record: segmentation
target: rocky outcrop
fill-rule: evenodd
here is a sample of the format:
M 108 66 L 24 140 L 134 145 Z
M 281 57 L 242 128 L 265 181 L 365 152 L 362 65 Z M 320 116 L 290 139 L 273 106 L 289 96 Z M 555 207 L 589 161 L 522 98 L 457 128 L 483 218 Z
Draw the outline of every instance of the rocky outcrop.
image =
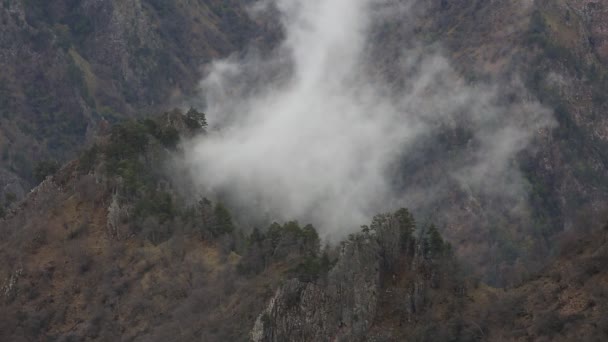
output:
M 252 341 L 356 341 L 369 329 L 375 316 L 380 288 L 380 266 L 379 245 L 369 236 L 359 241 L 352 241 L 344 245 L 339 261 L 329 273 L 323 283 L 304 283 L 295 279 L 289 281 L 275 294 L 268 307 L 258 318 L 251 334 Z
M 376 332 L 372 332 L 372 326 L 380 323 L 385 315 L 402 320 L 404 324 L 416 321 L 411 317 L 422 314 L 425 310 L 427 290 L 438 286 L 438 262 L 449 248 L 444 244 L 434 251 L 430 246 L 432 238 L 424 229 L 419 231 L 419 238 L 413 237 L 414 221 L 406 210 L 401 210 L 394 214 L 377 216 L 370 227 L 364 227 L 362 233 L 354 235 L 342 244 L 338 261 L 325 277 L 315 283 L 305 283 L 295 279 L 287 281 L 275 294 L 268 306 L 258 317 L 250 335 L 252 341 L 258 342 L 283 341 L 365 341 L 370 335 L 382 336 Z

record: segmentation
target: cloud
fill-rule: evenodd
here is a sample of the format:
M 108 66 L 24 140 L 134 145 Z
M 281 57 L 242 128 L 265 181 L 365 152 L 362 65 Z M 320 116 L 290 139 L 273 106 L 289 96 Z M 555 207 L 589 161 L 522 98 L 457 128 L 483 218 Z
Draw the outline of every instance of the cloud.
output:
M 439 200 L 435 190 L 448 182 L 496 196 L 521 197 L 523 182 L 513 161 L 517 154 L 528 147 L 536 132 L 552 126 L 551 114 L 524 94 L 518 84 L 469 86 L 440 53 L 430 52 L 414 43 L 402 50 L 398 68 L 405 81 L 398 86 L 381 76 L 370 49 L 375 48 L 373 29 L 380 20 L 399 20 L 395 13 L 406 13 L 408 2 L 394 3 L 381 0 L 274 0 L 255 7 L 255 13 L 270 5 L 278 10 L 284 30 L 284 41 L 269 55 L 251 53 L 242 58 L 231 58 L 214 62 L 201 82 L 201 99 L 210 124 L 209 133 L 188 143 L 184 161 L 199 192 L 223 197 L 234 206 L 247 211 L 249 216 L 280 220 L 293 219 L 314 223 L 324 235 L 338 238 L 368 221 L 373 214 L 390 210 L 402 205 L 420 206 Z M 410 179 L 403 187 L 395 187 L 395 176 L 407 169 L 425 174 L 424 165 L 402 165 L 421 151 L 420 146 L 438 146 L 443 133 L 466 130 L 466 141 L 452 154 L 440 153 L 423 157 L 432 164 L 449 165 L 449 175 L 436 176 L 428 169 L 434 188 L 426 189 Z M 518 95 L 508 101 L 502 98 L 506 89 Z

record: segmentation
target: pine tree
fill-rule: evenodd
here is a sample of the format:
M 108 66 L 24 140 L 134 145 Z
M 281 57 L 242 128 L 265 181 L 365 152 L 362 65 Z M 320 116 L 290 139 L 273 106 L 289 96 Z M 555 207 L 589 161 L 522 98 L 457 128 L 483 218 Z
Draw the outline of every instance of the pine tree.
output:
M 444 248 L 444 243 L 443 239 L 440 234 L 435 225 L 431 225 L 428 230 L 428 235 L 429 251 L 432 256 L 439 256 L 443 254 Z
M 195 109 L 194 108 L 190 108 L 188 112 L 186 114 L 186 119 L 185 121 L 189 128 L 194 129 L 205 129 L 207 126 L 206 116 L 204 112 L 199 112 Z

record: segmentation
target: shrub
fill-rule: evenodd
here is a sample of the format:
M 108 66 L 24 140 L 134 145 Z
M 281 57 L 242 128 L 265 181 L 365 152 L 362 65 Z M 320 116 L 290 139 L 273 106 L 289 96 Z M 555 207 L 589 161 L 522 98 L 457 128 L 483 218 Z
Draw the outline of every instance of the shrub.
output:
M 206 117 L 204 113 L 203 112 L 199 112 L 195 109 L 194 108 L 190 108 L 190 109 L 186 114 L 185 122 L 188 127 L 189 128 L 194 130 L 197 129 L 203 129 L 208 126 L 207 125 Z
M 34 169 L 34 176 L 35 180 L 39 183 L 46 179 L 46 176 L 53 175 L 59 170 L 59 166 L 58 162 L 54 161 L 42 161 L 37 164 Z
M 328 255 L 324 253 L 321 257 L 310 256 L 306 257 L 296 266 L 291 269 L 288 273 L 292 276 L 296 277 L 299 281 L 304 282 L 314 282 L 329 271 L 331 264 L 329 260 Z
M 213 218 L 213 222 L 210 228 L 214 236 L 218 236 L 231 233 L 234 229 L 234 227 L 231 216 L 229 212 L 223 204 L 219 203 L 214 207 Z
M 121 125 L 115 126 L 111 134 L 111 143 L 106 147 L 105 152 L 110 162 L 116 163 L 121 160 L 132 158 L 145 151 L 148 144 L 148 127 L 140 122 L 132 122 Z
M 177 214 L 177 209 L 174 205 L 171 194 L 159 191 L 156 191 L 145 196 L 138 201 L 135 207 L 135 216 L 139 218 L 144 219 L 150 216 L 154 216 L 158 218 L 159 222 L 162 224 L 173 219 Z
M 79 160 L 78 168 L 81 173 L 87 173 L 91 171 L 94 167 L 96 163 L 99 150 L 99 146 L 95 145 L 83 152 Z
M 16 201 L 17 197 L 14 193 L 10 192 L 7 192 L 5 195 L 5 206 L 9 207 L 12 203 Z
M 155 136 L 163 145 L 164 146 L 168 148 L 175 148 L 179 141 L 179 133 L 176 129 L 172 127 L 169 127 L 163 130 L 162 130 Z
M 82 222 L 68 232 L 67 238 L 68 240 L 72 240 L 78 237 L 84 232 L 88 229 L 88 222 Z
M 431 225 L 428 231 L 428 237 L 429 251 L 432 256 L 441 256 L 443 253 L 445 248 L 445 244 L 438 230 L 435 225 Z
M 167 127 L 163 129 L 153 120 L 149 119 L 143 120 L 143 124 L 146 128 L 149 134 L 150 134 L 160 141 L 162 145 L 168 148 L 174 148 L 179 141 L 179 132 L 173 127 Z
M 551 336 L 558 333 L 562 330 L 564 326 L 564 322 L 556 312 L 550 309 L 549 311 L 541 313 L 535 318 L 533 328 L 537 335 L 544 335 Z

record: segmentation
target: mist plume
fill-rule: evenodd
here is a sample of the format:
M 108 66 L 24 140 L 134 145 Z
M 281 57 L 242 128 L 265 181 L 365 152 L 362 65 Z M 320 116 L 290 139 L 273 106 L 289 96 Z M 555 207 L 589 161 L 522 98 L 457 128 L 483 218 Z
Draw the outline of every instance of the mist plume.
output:
M 441 54 L 414 47 L 404 48 L 399 66 L 407 81 L 398 87 L 379 76 L 370 50 L 374 45 L 371 37 L 374 24 L 408 10 L 408 3 L 370 0 L 275 0 L 256 3 L 251 12 L 265 11 L 269 5 L 279 11 L 285 38 L 270 55 L 248 54 L 243 58 L 234 57 L 212 63 L 201 85 L 201 95 L 210 125 L 208 134 L 197 138 L 187 144 L 185 161 L 199 192 L 226 197 L 233 205 L 273 220 L 295 219 L 314 223 L 325 236 L 339 237 L 366 223 L 373 214 L 388 211 L 400 206 L 420 207 L 438 200 L 438 188 L 449 182 L 493 196 L 505 197 L 521 201 L 524 182 L 512 160 L 517 154 L 528 147 L 535 133 L 552 125 L 551 113 L 523 94 L 518 101 L 502 101 L 497 85 L 467 85 Z M 421 142 L 437 140 L 444 130 L 465 126 L 471 135 L 467 144 L 454 159 L 447 160 L 451 170 L 448 179 L 436 179 L 434 188 L 409 184 L 403 188 L 395 187 L 394 179 L 404 158 L 415 152 Z

